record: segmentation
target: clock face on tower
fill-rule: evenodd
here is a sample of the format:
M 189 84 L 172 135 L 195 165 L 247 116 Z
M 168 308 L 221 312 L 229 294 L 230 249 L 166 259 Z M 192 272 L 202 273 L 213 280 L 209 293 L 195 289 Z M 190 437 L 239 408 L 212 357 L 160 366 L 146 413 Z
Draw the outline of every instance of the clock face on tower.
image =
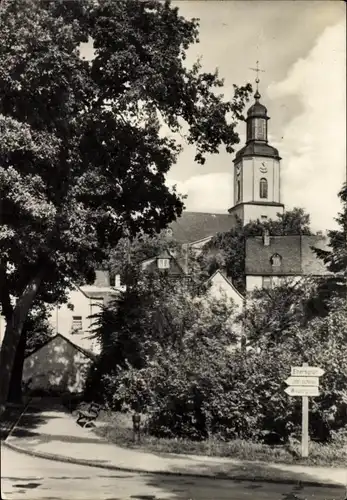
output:
M 267 173 L 267 167 L 265 163 L 263 162 L 262 161 L 260 168 L 260 172 L 263 174 Z

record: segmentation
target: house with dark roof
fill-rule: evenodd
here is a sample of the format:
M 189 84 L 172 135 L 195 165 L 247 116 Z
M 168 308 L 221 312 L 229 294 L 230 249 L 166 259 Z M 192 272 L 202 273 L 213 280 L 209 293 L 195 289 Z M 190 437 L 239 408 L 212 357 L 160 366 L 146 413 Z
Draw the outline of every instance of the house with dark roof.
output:
M 326 238 L 320 235 L 309 236 L 305 235 L 272 236 L 266 232 L 262 237 L 253 237 L 247 238 L 245 252 L 246 258 L 245 263 L 246 285 L 247 291 L 251 291 L 257 288 L 270 288 L 283 282 L 290 280 L 297 280 L 304 276 L 309 277 L 321 277 L 329 274 L 323 262 L 317 258 L 313 248 L 318 248 L 324 250 L 328 250 L 328 242 Z
M 184 260 L 176 258 L 169 250 L 163 250 L 159 255 L 152 258 L 147 259 L 141 263 L 141 267 L 142 271 L 147 272 L 159 272 L 164 273 L 170 277 L 177 278 L 185 276 L 187 273 Z

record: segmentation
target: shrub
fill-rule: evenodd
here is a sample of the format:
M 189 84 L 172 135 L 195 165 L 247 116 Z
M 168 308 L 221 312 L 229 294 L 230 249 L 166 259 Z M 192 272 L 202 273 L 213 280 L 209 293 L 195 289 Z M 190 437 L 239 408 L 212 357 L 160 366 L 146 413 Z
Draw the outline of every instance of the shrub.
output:
M 305 329 L 289 328 L 283 337 L 283 342 L 259 343 L 246 353 L 237 350 L 233 353 L 228 352 L 216 339 L 203 334 L 186 339 L 182 351 L 167 350 L 153 363 L 140 370 L 131 368 L 123 371 L 114 381 L 114 399 L 125 408 L 138 403 L 143 410 L 150 413 L 148 422 L 149 432 L 159 437 L 178 437 L 199 440 L 215 435 L 224 440 L 239 438 L 260 441 L 288 441 L 289 437 L 300 433 L 301 419 L 301 398 L 289 397 L 284 391 L 291 367 L 307 362 L 311 365 L 320 366 L 326 371 L 320 382 L 320 397 L 310 399 L 310 431 L 311 439 L 323 442 L 332 439 L 337 431 L 346 425 L 346 410 L 347 364 L 342 361 L 347 359 L 347 315 L 346 304 L 338 301 L 332 305 L 328 317 L 312 320 Z

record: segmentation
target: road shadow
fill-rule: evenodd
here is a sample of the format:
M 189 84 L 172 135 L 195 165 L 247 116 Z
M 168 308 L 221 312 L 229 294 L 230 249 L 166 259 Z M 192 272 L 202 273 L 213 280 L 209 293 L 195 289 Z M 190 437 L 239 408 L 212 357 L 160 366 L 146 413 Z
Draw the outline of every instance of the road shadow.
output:
M 15 404 L 17 405 L 12 404 L 7 407 L 1 416 L 0 423 L 0 441 L 4 441 L 6 439 L 23 412 L 25 405 L 23 404 Z
M 211 484 L 211 478 L 191 478 L 183 476 L 179 478 L 164 476 L 148 476 L 146 479 L 146 486 L 161 490 L 162 494 L 152 495 L 153 500 L 158 500 L 162 498 L 169 498 L 173 500 L 223 499 L 242 498 L 252 500 L 266 500 L 270 499 L 283 500 L 306 500 L 311 497 L 314 500 L 346 500 L 346 491 L 344 487 L 332 487 L 304 484 L 310 478 L 305 474 L 296 474 L 297 483 L 291 484 L 286 483 L 246 481 L 241 479 L 220 481 L 212 479 L 212 487 Z M 279 480 L 277 473 L 277 469 L 272 469 L 271 466 L 266 466 L 269 473 L 273 473 L 273 478 Z M 131 497 L 134 500 L 141 500 L 147 498 L 146 495 L 135 495 Z M 212 488 L 211 496 L 208 495 Z
M 22 415 L 18 421 L 20 413 L 17 418 L 17 422 L 11 433 L 11 439 L 18 439 L 18 446 L 25 445 L 25 438 L 29 438 L 28 447 L 31 446 L 31 438 L 35 439 L 35 446 L 52 441 L 57 441 L 64 442 L 68 444 L 100 444 L 100 439 L 94 435 L 75 435 L 68 432 L 64 434 L 64 420 L 68 412 L 66 408 L 62 405 L 60 400 L 56 398 L 47 398 L 35 401 L 30 404 Z M 44 427 L 49 421 L 53 421 L 51 425 Z M 52 433 L 48 432 L 50 428 L 54 431 Z M 112 446 L 110 443 L 102 443 Z M 102 460 L 99 462 L 106 462 Z
M 34 406 L 30 406 L 25 409 L 25 413 L 22 414 L 19 419 L 11 433 L 11 436 L 19 437 L 28 437 L 36 435 L 35 429 L 48 421 L 51 417 L 42 415 L 42 409 L 38 407 Z

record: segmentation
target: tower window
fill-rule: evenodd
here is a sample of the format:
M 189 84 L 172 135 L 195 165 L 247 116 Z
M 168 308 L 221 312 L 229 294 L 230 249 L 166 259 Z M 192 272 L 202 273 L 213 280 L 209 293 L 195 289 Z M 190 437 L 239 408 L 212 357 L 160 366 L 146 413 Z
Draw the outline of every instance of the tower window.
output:
M 266 179 L 261 177 L 259 187 L 260 191 L 259 195 L 261 199 L 267 199 L 268 197 L 268 183 Z
M 266 120 L 261 118 L 257 118 L 256 120 L 255 118 L 254 129 L 254 138 L 257 140 L 266 140 Z
M 237 181 L 236 188 L 237 192 L 236 193 L 236 201 L 239 202 L 241 198 L 241 183 L 239 178 Z

